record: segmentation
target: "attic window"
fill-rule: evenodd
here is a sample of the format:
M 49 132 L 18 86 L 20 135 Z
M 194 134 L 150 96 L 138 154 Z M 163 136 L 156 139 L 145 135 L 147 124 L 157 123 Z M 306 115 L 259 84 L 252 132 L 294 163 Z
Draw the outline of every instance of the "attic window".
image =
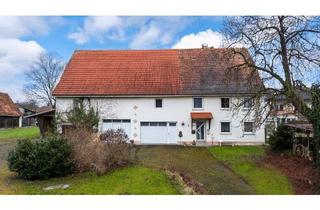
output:
M 244 99 L 244 107 L 245 109 L 249 109 L 253 107 L 253 99 L 248 97 Z
M 230 107 L 230 103 L 229 98 L 221 98 L 221 108 L 229 108 Z
M 194 108 L 199 109 L 203 108 L 203 98 L 201 97 L 194 97 L 193 100 L 193 106 Z
M 155 107 L 158 108 L 162 108 L 162 99 L 155 99 Z

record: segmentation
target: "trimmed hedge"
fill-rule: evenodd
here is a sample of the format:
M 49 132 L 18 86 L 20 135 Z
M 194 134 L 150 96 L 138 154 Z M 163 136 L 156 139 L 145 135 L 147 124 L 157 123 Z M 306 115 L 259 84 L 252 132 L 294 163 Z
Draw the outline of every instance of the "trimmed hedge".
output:
M 56 137 L 50 137 L 40 140 L 19 140 L 15 148 L 9 152 L 8 159 L 8 165 L 10 170 L 17 173 L 19 177 L 27 180 L 44 179 L 55 177 L 63 176 L 73 172 L 74 168 L 74 163 L 70 158 L 71 152 L 71 148 L 69 144 L 63 139 Z

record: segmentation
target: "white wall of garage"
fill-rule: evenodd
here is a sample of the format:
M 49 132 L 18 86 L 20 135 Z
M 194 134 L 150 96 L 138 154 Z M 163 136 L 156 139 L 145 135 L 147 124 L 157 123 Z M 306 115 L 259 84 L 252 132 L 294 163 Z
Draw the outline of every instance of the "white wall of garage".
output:
M 243 124 L 242 120 L 246 112 L 242 110 L 234 115 L 231 110 L 221 109 L 221 97 L 209 96 L 203 97 L 203 109 L 199 110 L 193 109 L 193 97 L 179 97 L 163 97 L 163 108 L 155 108 L 155 97 L 151 97 L 113 98 L 90 98 L 91 105 L 99 108 L 100 116 L 100 122 L 99 126 L 102 130 L 102 119 L 131 119 L 131 138 L 139 143 L 140 139 L 140 121 L 152 121 L 177 122 L 177 130 L 182 131 L 183 137 L 178 140 L 189 142 L 195 140 L 196 136 L 191 131 L 191 119 L 190 112 L 203 111 L 208 112 L 212 112 L 213 116 L 211 123 L 211 128 L 206 133 L 206 141 L 209 143 L 214 143 L 226 141 L 230 141 L 242 143 L 264 143 L 265 139 L 265 135 L 264 124 L 252 134 L 244 134 L 243 129 Z M 62 113 L 71 109 L 73 105 L 73 98 L 66 98 L 58 97 L 56 100 L 56 111 Z M 231 132 L 228 134 L 222 134 L 220 131 L 220 122 L 225 121 L 231 122 Z M 250 121 L 250 116 L 249 118 L 245 121 Z M 236 100 L 235 98 L 231 98 L 231 100 Z

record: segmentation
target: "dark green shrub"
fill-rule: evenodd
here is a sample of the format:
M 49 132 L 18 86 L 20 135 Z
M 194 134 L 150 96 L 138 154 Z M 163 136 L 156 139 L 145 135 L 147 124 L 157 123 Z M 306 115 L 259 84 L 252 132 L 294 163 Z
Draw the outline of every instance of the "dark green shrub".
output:
M 17 173 L 20 178 L 31 180 L 38 179 L 46 179 L 52 177 L 56 177 L 63 176 L 72 172 L 74 167 L 74 165 L 70 158 L 71 152 L 71 148 L 66 141 L 60 138 L 56 137 L 50 137 L 40 140 L 19 140 L 16 146 L 13 150 L 9 152 L 8 159 L 8 165 L 10 170 Z
M 277 130 L 272 133 L 269 138 L 269 143 L 272 151 L 284 151 L 290 149 L 292 149 L 292 145 L 293 133 L 290 129 L 283 125 L 279 125 L 281 126 L 278 126 Z

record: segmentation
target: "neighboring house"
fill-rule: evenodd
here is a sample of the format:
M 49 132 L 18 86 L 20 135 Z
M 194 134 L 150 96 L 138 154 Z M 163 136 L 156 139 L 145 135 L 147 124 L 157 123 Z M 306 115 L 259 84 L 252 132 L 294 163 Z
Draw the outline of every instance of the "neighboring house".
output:
M 10 97 L 7 93 L 4 93 L 0 92 L 0 129 L 3 128 L 8 128 L 21 127 L 22 125 L 22 114 L 17 106 L 15 105 Z
M 268 135 L 267 136 L 280 125 L 283 124 L 297 123 L 304 124 L 308 124 L 308 122 L 306 118 L 300 113 L 295 110 L 294 106 L 286 101 L 286 97 L 284 95 L 280 95 L 276 97 L 275 96 L 275 101 L 273 105 L 273 108 L 267 120 L 266 126 L 268 131 L 267 130 Z M 311 106 L 311 97 L 310 93 L 304 92 L 300 94 L 300 95 L 308 106 Z
M 255 129 L 253 115 L 243 121 L 245 116 L 252 103 L 246 103 L 239 113 L 234 114 L 232 107 L 233 102 L 241 98 L 249 97 L 253 94 L 251 86 L 259 86 L 263 85 L 258 74 L 252 74 L 252 69 L 242 68 L 226 79 L 225 75 L 229 67 L 243 62 L 240 56 L 232 58 L 233 49 L 208 49 L 162 50 L 119 50 L 75 51 L 66 68 L 53 94 L 56 98 L 56 112 L 63 114 L 71 109 L 81 101 L 97 108 L 100 114 L 99 131 L 103 132 L 109 129 L 123 128 L 130 138 L 137 144 L 172 144 L 191 143 L 195 141 L 200 144 L 217 144 L 227 142 L 235 144 L 265 144 L 265 131 L 264 125 Z

